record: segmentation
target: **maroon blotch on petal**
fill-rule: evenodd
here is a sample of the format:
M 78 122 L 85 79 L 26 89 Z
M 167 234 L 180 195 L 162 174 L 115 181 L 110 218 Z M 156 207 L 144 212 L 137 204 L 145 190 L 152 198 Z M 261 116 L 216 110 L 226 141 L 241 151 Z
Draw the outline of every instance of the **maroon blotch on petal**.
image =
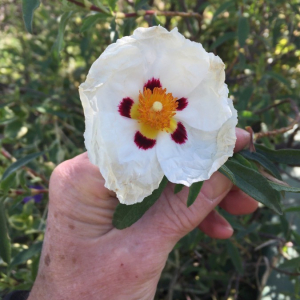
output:
M 145 150 L 152 148 L 153 148 L 156 143 L 156 140 L 152 139 L 150 139 L 144 136 L 138 131 L 137 131 L 135 135 L 134 140 L 135 144 L 139 147 L 138 148 Z
M 159 79 L 151 78 L 153 79 L 148 80 L 148 81 L 144 86 L 144 88 L 151 89 L 149 90 L 153 91 L 155 87 L 161 88 L 162 86 Z
M 178 121 L 176 130 L 171 134 L 171 137 L 174 142 L 178 144 L 184 144 L 186 141 L 188 137 L 187 138 L 187 133 L 185 128 L 183 124 L 179 122 Z
M 177 110 L 180 111 L 181 111 L 187 107 L 188 103 L 187 98 L 181 98 L 175 101 L 179 104 L 178 105 Z
M 118 107 L 118 112 L 119 110 L 120 115 L 126 117 L 131 118 L 130 113 L 131 108 L 134 103 L 134 102 L 131 98 L 127 97 L 128 98 L 123 98 L 121 102 Z

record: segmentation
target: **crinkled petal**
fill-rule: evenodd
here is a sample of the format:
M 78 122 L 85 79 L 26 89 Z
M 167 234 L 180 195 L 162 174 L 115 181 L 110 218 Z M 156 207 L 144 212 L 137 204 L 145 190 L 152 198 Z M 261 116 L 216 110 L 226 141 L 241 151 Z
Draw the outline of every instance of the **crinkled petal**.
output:
M 105 111 L 114 113 L 118 113 L 117 107 L 123 98 L 129 97 L 136 101 L 138 101 L 139 90 L 141 90 L 146 80 L 143 63 L 143 56 L 139 49 L 135 45 L 134 40 L 127 44 L 122 39 L 115 44 L 110 45 L 94 63 L 91 68 L 85 82 L 79 86 L 80 95 L 84 94 L 94 109 L 98 111 Z
M 228 91 L 227 86 L 224 82 L 225 78 L 224 65 L 221 59 L 213 54 L 209 52 L 210 67 L 205 78 L 190 94 L 185 96 L 187 98 L 188 104 L 186 108 L 177 112 L 176 117 L 178 120 L 183 121 L 192 127 L 205 131 L 212 131 L 217 130 L 231 117 L 232 113 L 227 101 L 228 95 Z
M 132 204 L 140 202 L 157 188 L 163 177 L 163 173 L 157 159 L 155 148 L 144 150 L 137 147 L 134 142 L 134 137 L 138 129 L 138 123 L 134 120 L 124 117 L 120 118 L 118 115 L 109 113 L 101 114 L 97 114 L 97 126 L 92 134 L 94 138 L 91 141 L 89 145 L 86 142 L 86 146 L 89 150 L 89 154 L 96 159 L 92 162 L 97 165 L 105 180 L 105 187 L 116 192 L 117 196 L 121 203 L 128 204 Z
M 164 133 L 159 136 L 157 143 L 157 152 L 158 160 L 168 180 L 174 183 L 180 183 L 190 187 L 192 183 L 209 179 L 211 175 L 223 165 L 229 157 L 233 155 L 233 151 L 236 139 L 235 132 L 235 127 L 237 123 L 237 114 L 235 109 L 233 108 L 232 101 L 228 98 L 228 104 L 232 112 L 231 118 L 224 123 L 221 129 L 209 132 L 196 129 L 185 123 L 183 123 L 187 131 L 187 141 L 183 144 L 175 144 L 168 133 Z
M 143 54 L 146 75 L 149 79 L 153 77 L 159 79 L 164 87 L 176 97 L 179 98 L 183 97 L 190 93 L 205 77 L 209 66 L 209 55 L 203 48 L 201 44 L 193 42 L 183 37 L 176 28 L 169 32 L 165 29 L 159 26 L 155 27 L 149 28 L 140 28 L 134 31 L 133 37 L 137 40 L 139 48 Z

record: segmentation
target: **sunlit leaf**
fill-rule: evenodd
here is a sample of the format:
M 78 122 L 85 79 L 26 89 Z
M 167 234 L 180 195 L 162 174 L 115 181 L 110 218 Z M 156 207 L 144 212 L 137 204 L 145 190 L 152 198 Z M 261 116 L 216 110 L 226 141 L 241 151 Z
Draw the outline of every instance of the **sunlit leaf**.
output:
M 20 168 L 24 166 L 34 159 L 38 157 L 43 154 L 45 153 L 43 152 L 39 152 L 37 153 L 33 153 L 26 156 L 20 159 L 9 166 L 5 171 L 2 176 L 1 181 L 5 180 L 8 176 Z
M 213 21 L 222 13 L 232 6 L 234 6 L 234 1 L 228 1 L 223 3 L 216 9 L 216 10 L 213 16 L 212 22 Z
M 17 254 L 13 259 L 10 265 L 10 267 L 13 267 L 20 264 L 27 262 L 27 260 L 31 259 L 33 256 L 41 252 L 43 242 L 41 241 L 39 241 L 30 246 L 29 248 L 22 251 Z
M 80 30 L 80 32 L 83 32 L 87 30 L 93 26 L 99 21 L 97 20 L 105 20 L 108 16 L 105 14 L 104 14 L 99 13 L 92 15 L 85 18 L 82 23 Z
M 61 51 L 63 46 L 63 42 L 64 34 L 67 23 L 71 16 L 73 12 L 71 11 L 69 12 L 65 12 L 61 17 L 59 28 L 56 40 L 54 44 L 52 49 L 55 56 L 58 59 L 60 51 Z
M 32 23 L 34 12 L 39 6 L 40 5 L 40 1 L 38 0 L 22 0 L 22 7 L 23 17 L 25 25 L 26 30 L 30 33 L 32 33 Z

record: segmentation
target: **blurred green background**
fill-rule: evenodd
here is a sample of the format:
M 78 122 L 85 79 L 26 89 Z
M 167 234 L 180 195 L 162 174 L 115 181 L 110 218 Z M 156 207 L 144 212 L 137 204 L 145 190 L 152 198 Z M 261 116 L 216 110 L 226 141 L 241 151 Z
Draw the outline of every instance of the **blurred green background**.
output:
M 39 4 L 38 0 L 23 0 L 24 12 L 21 1 L 1 0 L 0 12 L 0 175 L 16 161 L 20 161 L 15 170 L 10 170 L 10 175 L 0 182 L 0 257 L 0 296 L 11 290 L 31 288 L 36 275 L 47 215 L 48 183 L 51 172 L 61 162 L 85 151 L 83 142 L 84 118 L 77 87 L 83 82 L 92 63 L 110 43 L 123 36 L 131 34 L 136 27 L 142 26 L 146 27 L 160 24 L 168 29 L 176 28 L 189 39 L 202 43 L 205 49 L 219 55 L 226 64 L 226 80 L 235 106 L 239 112 L 239 127 L 251 126 L 255 132 L 265 132 L 285 127 L 292 123 L 300 101 L 300 1 L 264 0 L 253 1 L 243 0 L 220 1 L 216 0 L 170 0 L 166 1 L 100 0 L 92 1 L 95 6 L 106 7 L 108 11 L 130 13 L 142 10 L 156 10 L 158 14 L 125 18 L 116 18 L 108 14 L 99 13 L 66 1 L 43 1 L 34 13 L 32 35 L 26 31 L 23 19 L 23 12 L 30 15 L 30 5 Z M 287 193 L 283 203 L 284 215 L 278 216 L 269 209 L 261 207 L 253 214 L 241 217 L 233 217 L 220 210 L 236 230 L 233 238 L 227 241 L 213 240 L 196 230 L 181 240 L 170 255 L 158 287 L 156 299 L 201 299 L 205 300 L 234 299 L 248 300 L 261 299 L 300 299 L 300 197 Z M 300 137 L 299 124 L 295 124 L 287 133 L 260 138 L 260 142 L 271 148 L 300 148 Z M 299 187 L 300 167 L 294 166 L 287 168 L 280 166 L 285 180 Z M 177 12 L 193 12 L 198 14 L 183 18 Z M 174 16 L 165 16 L 165 11 L 174 12 Z M 26 29 L 31 30 L 29 21 Z

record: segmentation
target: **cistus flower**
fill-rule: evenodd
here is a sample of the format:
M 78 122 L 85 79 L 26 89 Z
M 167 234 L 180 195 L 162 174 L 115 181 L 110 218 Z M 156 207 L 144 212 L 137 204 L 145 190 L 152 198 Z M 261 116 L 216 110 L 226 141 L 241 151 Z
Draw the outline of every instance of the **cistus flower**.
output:
M 200 43 L 193 42 L 183 37 L 176 28 L 170 32 L 160 26 L 148 28 L 137 28 L 131 36 L 122 38 L 109 46 L 93 64 L 84 83 L 79 86 L 80 96 L 84 110 L 86 129 L 84 136 L 89 158 L 92 163 L 98 166 L 105 180 L 105 186 L 109 189 L 115 191 L 120 202 L 126 204 L 133 204 L 141 201 L 158 187 L 164 175 L 172 182 L 189 186 L 193 183 L 208 179 L 233 153 L 236 138 L 235 129 L 237 122 L 237 114 L 228 95 L 223 62 L 219 57 L 205 51 Z

